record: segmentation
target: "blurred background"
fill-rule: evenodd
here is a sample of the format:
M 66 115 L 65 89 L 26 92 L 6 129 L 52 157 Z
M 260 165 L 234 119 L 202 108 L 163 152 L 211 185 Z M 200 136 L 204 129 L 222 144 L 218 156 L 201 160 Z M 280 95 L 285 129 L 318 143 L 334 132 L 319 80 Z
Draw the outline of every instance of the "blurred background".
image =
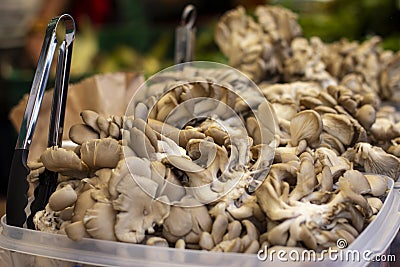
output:
M 213 40 L 214 26 L 223 13 L 241 4 L 249 11 L 261 4 L 282 5 L 299 14 L 299 21 L 305 37 L 318 36 L 325 42 L 331 42 L 344 38 L 361 41 L 373 35 L 380 35 L 383 39 L 382 47 L 396 51 L 400 49 L 400 0 L 251 0 L 231 0 L 227 1 L 199 0 L 192 1 L 172 0 L 88 0 L 72 1 L 60 0 L 56 1 L 42 0 L 1 0 L 0 5 L 0 170 L 0 194 L 3 199 L 6 193 L 9 167 L 17 136 L 17 132 L 10 123 L 8 116 L 10 110 L 24 94 L 29 92 L 43 39 L 46 26 L 51 18 L 63 13 L 69 13 L 75 18 L 78 32 L 74 46 L 71 71 L 71 82 L 75 82 L 85 77 L 98 73 L 121 71 L 141 71 L 147 76 L 173 64 L 174 40 L 175 28 L 179 23 L 182 11 L 187 4 L 193 4 L 197 9 L 197 17 L 196 21 L 197 35 L 195 54 L 195 60 L 208 60 L 225 63 L 226 59 L 219 51 Z M 48 87 L 54 84 L 50 81 Z

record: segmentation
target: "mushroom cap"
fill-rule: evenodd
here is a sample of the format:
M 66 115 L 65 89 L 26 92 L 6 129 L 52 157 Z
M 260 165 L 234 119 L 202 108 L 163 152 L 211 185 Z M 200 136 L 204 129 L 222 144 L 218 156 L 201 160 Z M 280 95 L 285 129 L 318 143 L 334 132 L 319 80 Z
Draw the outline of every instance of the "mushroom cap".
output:
M 169 242 L 175 242 L 179 239 L 182 238 L 189 233 L 192 229 L 193 224 L 192 219 L 190 213 L 185 211 L 185 209 L 181 207 L 174 206 L 170 208 L 170 213 L 168 217 L 164 222 L 163 227 L 163 233 Z
M 317 183 L 316 175 L 314 169 L 314 161 L 312 156 L 308 152 L 304 152 L 300 157 L 301 158 L 301 162 L 299 170 L 297 174 L 297 179 L 295 188 L 292 191 L 289 196 L 290 200 L 298 200 L 311 193 L 312 193 Z
M 86 210 L 90 209 L 96 202 L 91 196 L 95 189 L 89 189 L 79 194 L 75 203 L 73 215 L 71 221 L 74 222 L 82 221 Z
M 87 234 L 86 229 L 82 221 L 77 221 L 69 224 L 65 227 L 65 231 L 68 237 L 73 240 L 76 241 L 78 241 L 85 237 L 89 237 L 88 232 Z
M 338 200 L 340 204 L 344 201 L 350 201 L 354 203 L 359 205 L 362 209 L 363 215 L 369 217 L 372 212 L 371 208 L 368 204 L 367 199 L 362 196 L 360 192 L 361 192 L 365 183 L 369 185 L 365 178 L 359 181 L 352 176 L 350 175 L 346 177 L 340 177 L 338 183 L 340 191 L 330 203 L 337 203 Z M 362 189 L 358 189 L 357 186 L 361 183 Z
M 155 157 L 156 147 L 153 146 L 150 140 L 143 131 L 135 127 L 131 129 L 130 128 L 129 133 L 128 146 L 131 148 L 138 157 L 152 159 L 152 161 Z
M 368 143 L 363 143 L 359 142 L 355 147 L 355 156 L 354 161 L 358 164 L 362 165 L 367 173 L 371 173 L 385 175 L 390 177 L 395 180 L 399 177 L 400 171 L 400 160 L 396 157 L 392 155 L 385 152 L 382 148 L 374 146 Z
M 341 154 L 345 152 L 345 147 L 343 143 L 336 137 L 332 135 L 325 132 L 322 132 L 321 137 L 321 145 L 325 145 L 336 151 L 336 153 Z
M 138 176 L 133 177 L 122 168 L 117 175 L 124 177 L 115 178 L 114 184 L 115 190 L 118 194 L 117 198 L 112 201 L 113 208 L 118 212 L 115 225 L 115 233 L 116 237 L 119 241 L 137 243 L 144 241 L 146 231 L 154 231 L 153 226 L 156 224 L 161 224 L 168 216 L 170 211 L 169 200 L 165 195 L 155 199 L 156 198 L 152 197 L 156 195 L 158 184 L 149 178 Z
M 94 139 L 86 142 L 82 144 L 81 149 L 81 157 L 84 162 L 93 170 L 104 168 L 115 168 L 119 162 L 122 152 L 121 146 L 118 141 L 112 138 L 104 138 L 102 139 Z
M 181 238 L 189 243 L 197 243 L 200 239 L 201 233 L 205 231 L 208 232 L 211 230 L 212 222 L 211 218 L 206 207 L 201 205 L 197 200 L 186 194 L 181 200 L 176 203 L 176 206 L 171 207 L 170 214 L 164 221 L 163 233 L 166 238 L 171 242 L 175 242 Z
M 153 147 L 157 148 L 158 144 L 157 143 L 157 137 L 154 131 L 149 125 L 148 123 L 141 119 L 134 119 L 132 122 L 131 128 L 136 128 L 144 133 L 150 142 Z
M 113 208 L 111 203 L 105 203 L 97 202 L 89 209 L 85 213 L 83 220 L 85 227 L 87 232 L 91 237 L 103 240 L 116 240 L 115 233 L 114 235 L 115 217 L 116 213 Z
M 377 175 L 369 174 L 365 174 L 366 179 L 367 179 L 369 184 L 371 188 L 370 194 L 374 196 L 380 196 L 384 195 L 387 190 L 388 184 L 388 177 L 383 175 Z
M 60 211 L 68 207 L 73 205 L 77 199 L 77 194 L 73 188 L 72 189 L 71 185 L 67 184 L 67 185 L 58 190 L 57 190 L 50 196 L 49 201 L 48 203 L 50 208 L 54 211 Z
M 381 199 L 376 197 L 368 197 L 367 199 L 368 203 L 371 207 L 373 211 L 373 214 L 377 214 L 382 207 L 383 205 L 383 203 Z
M 216 244 L 220 243 L 223 239 L 223 237 L 228 227 L 228 220 L 227 216 L 220 214 L 215 218 L 215 220 L 212 226 L 211 235 L 213 239 L 214 244 Z
M 57 147 L 50 147 L 45 150 L 42 154 L 40 158 L 46 168 L 51 171 L 60 173 L 64 175 L 78 178 L 82 178 L 88 175 L 89 169 L 85 162 L 80 159 L 77 154 L 72 151 L 63 148 Z
M 369 130 L 374 123 L 376 119 L 376 113 L 375 109 L 372 105 L 368 104 L 366 104 L 364 105 L 356 111 L 355 117 L 366 130 Z
M 356 170 L 347 170 L 343 175 L 344 178 L 348 180 L 352 191 L 359 194 L 365 194 L 370 192 L 371 188 L 369 183 L 365 175 L 364 175 L 360 172 Z
M 348 116 L 341 114 L 335 114 L 327 113 L 329 114 L 324 114 L 322 117 L 323 126 L 323 130 L 327 133 L 336 138 L 346 146 L 350 145 L 353 140 L 354 134 L 354 132 L 353 125 L 348 117 Z
M 290 104 L 275 102 L 276 103 L 271 103 L 272 109 L 276 112 L 274 113 L 279 114 L 279 118 L 281 118 L 285 119 L 289 121 L 296 115 L 298 111 L 296 105 L 292 103 Z
M 212 236 L 209 232 L 202 232 L 200 235 L 199 244 L 201 248 L 207 250 L 211 250 L 215 245 Z
M 89 126 L 85 124 L 76 124 L 72 126 L 71 127 L 69 131 L 69 138 L 74 142 L 78 144 L 81 144 L 90 140 L 100 138 L 100 137 L 99 133 L 98 133 Z
M 316 112 L 312 110 L 306 110 L 298 113 L 294 116 L 290 122 L 290 127 L 291 141 L 292 145 L 297 146 L 300 141 L 304 139 L 312 147 L 319 143 L 319 139 L 322 131 L 322 123 L 321 116 Z
M 90 126 L 94 131 L 99 132 L 100 132 L 100 130 L 97 124 L 97 119 L 99 116 L 100 115 L 96 112 L 91 110 L 83 110 L 80 114 L 84 123 L 88 126 Z

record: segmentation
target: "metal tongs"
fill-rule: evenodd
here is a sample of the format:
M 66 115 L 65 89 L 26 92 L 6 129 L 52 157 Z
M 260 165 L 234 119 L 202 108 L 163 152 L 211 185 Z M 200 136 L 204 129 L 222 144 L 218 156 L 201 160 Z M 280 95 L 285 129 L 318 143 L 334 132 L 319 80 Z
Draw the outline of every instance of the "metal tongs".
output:
M 9 176 L 6 209 L 7 219 L 7 224 L 12 226 L 23 227 L 26 221 L 29 228 L 33 228 L 32 218 L 36 212 L 43 209 L 47 203 L 50 195 L 55 190 L 57 179 L 57 173 L 47 170 L 39 176 L 39 183 L 35 190 L 35 198 L 31 205 L 31 216 L 27 220 L 25 211 L 28 201 L 27 193 L 29 186 L 27 179 L 29 173 L 29 169 L 27 165 L 27 160 L 32 139 L 35 129 L 44 93 L 47 83 L 55 51 L 58 44 L 56 34 L 58 25 L 62 21 L 65 27 L 65 38 L 59 45 L 55 83 L 49 129 L 48 143 L 48 147 L 62 145 L 62 138 L 70 69 L 71 58 L 74 38 L 75 38 L 75 23 L 72 17 L 66 13 L 61 16 L 51 19 L 47 26 L 46 32 L 30 93 L 21 126 L 13 157 Z
M 196 18 L 196 8 L 192 5 L 187 5 L 184 10 L 182 14 L 180 25 L 176 28 L 175 47 L 175 64 L 177 64 L 192 61 L 194 55 L 195 37 L 196 29 L 194 25 Z

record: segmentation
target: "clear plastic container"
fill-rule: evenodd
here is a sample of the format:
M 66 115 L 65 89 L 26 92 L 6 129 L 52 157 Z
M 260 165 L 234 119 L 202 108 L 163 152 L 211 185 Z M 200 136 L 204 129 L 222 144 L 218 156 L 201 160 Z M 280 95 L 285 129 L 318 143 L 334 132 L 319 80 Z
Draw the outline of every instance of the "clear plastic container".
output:
M 37 267 L 58 266 L 65 267 L 92 266 L 139 266 L 143 267 L 164 266 L 226 266 L 232 267 L 263 266 L 267 265 L 272 266 L 354 266 L 379 265 L 380 263 L 366 261 L 362 256 L 362 252 L 369 251 L 368 255 L 384 255 L 398 232 L 400 224 L 400 184 L 389 179 L 388 187 L 389 191 L 383 206 L 378 215 L 372 222 L 345 251 L 357 251 L 361 253 L 360 259 L 356 261 L 342 259 L 332 260 L 328 258 L 323 261 L 317 260 L 313 261 L 281 262 L 275 258 L 274 262 L 260 260 L 255 254 L 222 253 L 157 247 L 91 239 L 84 239 L 78 242 L 73 241 L 64 236 L 8 226 L 5 222 L 5 216 L 1 219 L 0 236 L 0 267 L 16 267 L 33 266 Z

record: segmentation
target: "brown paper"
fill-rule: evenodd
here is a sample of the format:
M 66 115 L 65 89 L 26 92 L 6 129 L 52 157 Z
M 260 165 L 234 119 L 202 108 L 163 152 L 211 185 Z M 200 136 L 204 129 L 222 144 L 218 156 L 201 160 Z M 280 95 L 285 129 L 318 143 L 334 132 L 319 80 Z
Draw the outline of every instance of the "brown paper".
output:
M 70 127 L 75 124 L 82 122 L 80 115 L 81 111 L 87 109 L 92 110 L 104 115 L 124 115 L 128 104 L 137 88 L 144 82 L 144 78 L 141 74 L 135 73 L 125 73 L 120 72 L 93 76 L 85 79 L 78 83 L 69 85 L 65 117 L 63 140 L 69 140 L 68 135 Z M 45 92 L 30 150 L 28 161 L 30 161 L 38 159 L 47 146 L 49 124 L 53 93 L 53 89 Z M 9 117 L 15 128 L 19 131 L 29 94 L 26 94 L 10 112 Z

